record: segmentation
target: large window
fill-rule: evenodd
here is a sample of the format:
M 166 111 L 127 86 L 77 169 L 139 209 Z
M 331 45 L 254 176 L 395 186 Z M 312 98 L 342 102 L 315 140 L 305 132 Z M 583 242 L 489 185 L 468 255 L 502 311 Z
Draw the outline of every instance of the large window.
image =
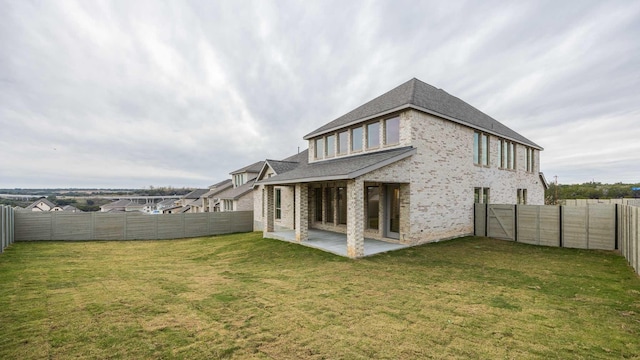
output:
M 367 219 L 366 228 L 371 229 L 379 229 L 379 198 L 380 198 L 378 186 L 368 186 L 366 189 L 366 206 L 367 214 L 366 212 Z
M 337 190 L 338 211 L 337 216 L 338 214 L 338 223 L 341 224 L 346 224 L 347 222 L 347 201 L 346 188 L 344 187 L 338 187 Z
M 499 151 L 499 168 L 514 170 L 515 168 L 515 159 L 516 155 L 515 151 L 516 147 L 514 142 L 509 141 L 505 140 L 500 140 Z
M 535 156 L 535 150 L 532 148 L 527 147 L 526 150 L 526 171 L 530 172 L 534 172 Z
M 399 128 L 400 124 L 399 117 L 395 117 L 390 119 L 385 120 L 385 145 L 398 144 L 399 142 Z
M 338 154 L 343 155 L 341 154 L 346 154 L 348 151 L 348 131 L 343 131 L 338 134 Z
M 322 208 L 323 210 L 322 193 L 322 188 L 316 188 L 315 191 L 315 220 L 318 222 L 322 222 L 322 217 L 323 213 Z
M 351 151 L 361 151 L 363 147 L 363 128 L 361 127 L 356 127 L 358 128 L 353 128 L 351 131 Z
M 474 202 L 477 203 L 483 203 L 488 204 L 489 202 L 489 195 L 490 189 L 488 188 L 487 188 L 478 187 L 474 188 Z
M 322 159 L 324 155 L 324 138 L 320 138 L 315 140 L 315 148 L 314 157 L 317 159 Z
M 281 189 L 275 189 L 275 219 L 281 219 L 282 215 L 281 206 Z
M 367 149 L 375 148 L 379 147 L 380 143 L 380 123 L 378 122 L 374 122 L 376 123 L 371 123 L 366 126 L 367 128 Z
M 335 203 L 334 198 L 334 193 L 333 188 L 325 188 L 326 213 L 325 221 L 328 223 L 334 223 L 334 207 Z
M 327 157 L 334 157 L 336 148 L 335 145 L 335 140 L 336 136 L 334 135 L 330 135 L 326 137 L 326 153 Z
M 485 166 L 489 166 L 489 138 L 487 134 L 482 133 L 478 132 L 474 132 L 474 137 L 473 152 L 474 164 Z

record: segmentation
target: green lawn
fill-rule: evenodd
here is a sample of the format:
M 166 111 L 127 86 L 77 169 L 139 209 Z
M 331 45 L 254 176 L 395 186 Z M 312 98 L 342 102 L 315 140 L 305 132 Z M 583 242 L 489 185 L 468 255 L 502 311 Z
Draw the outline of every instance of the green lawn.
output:
M 234 358 L 318 359 L 515 358 L 640 358 L 640 280 L 621 256 L 608 252 L 538 247 L 482 238 L 466 238 L 412 248 L 358 260 L 350 260 L 309 248 L 264 238 L 258 233 L 168 241 L 15 243 L 0 256 L 0 359 L 126 358 L 137 359 L 181 358 L 188 359 Z

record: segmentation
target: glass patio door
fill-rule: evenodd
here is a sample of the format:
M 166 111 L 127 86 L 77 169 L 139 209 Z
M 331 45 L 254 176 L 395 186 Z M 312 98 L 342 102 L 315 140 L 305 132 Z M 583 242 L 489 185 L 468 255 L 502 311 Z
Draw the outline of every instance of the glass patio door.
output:
M 387 185 L 387 193 L 386 230 L 386 237 L 397 239 L 399 239 L 400 217 L 400 189 L 399 185 Z

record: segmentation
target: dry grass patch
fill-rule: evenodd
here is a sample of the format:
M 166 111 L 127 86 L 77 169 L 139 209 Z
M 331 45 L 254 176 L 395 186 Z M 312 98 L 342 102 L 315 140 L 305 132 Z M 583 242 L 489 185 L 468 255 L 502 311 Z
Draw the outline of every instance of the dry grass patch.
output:
M 254 233 L 173 241 L 41 243 L 16 243 L 0 257 L 0 358 L 38 359 L 43 358 L 178 358 L 191 359 L 236 358 L 318 359 L 329 358 L 363 359 L 376 358 L 640 358 L 640 281 L 619 255 L 606 252 L 538 247 L 481 238 L 468 238 L 427 245 L 353 261 L 304 247 L 268 239 Z

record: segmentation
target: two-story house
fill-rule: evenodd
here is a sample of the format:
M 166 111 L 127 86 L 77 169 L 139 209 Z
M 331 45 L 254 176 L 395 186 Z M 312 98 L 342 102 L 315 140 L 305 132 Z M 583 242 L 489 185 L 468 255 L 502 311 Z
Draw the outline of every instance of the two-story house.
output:
M 350 257 L 364 256 L 364 238 L 409 244 L 418 244 L 473 234 L 473 206 L 475 202 L 543 204 L 545 183 L 539 171 L 540 146 L 456 97 L 414 78 L 315 130 L 304 137 L 309 143 L 308 159 L 289 166 L 279 173 L 265 164 L 257 179 L 255 200 L 261 204 L 255 216 L 267 237 L 278 225 L 295 229 L 296 241 L 306 241 L 309 228 L 345 233 L 347 253 Z
M 264 161 L 260 161 L 231 172 L 233 186 L 222 192 L 215 194 L 219 201 L 218 211 L 249 211 L 254 210 L 253 182 L 263 166 Z

